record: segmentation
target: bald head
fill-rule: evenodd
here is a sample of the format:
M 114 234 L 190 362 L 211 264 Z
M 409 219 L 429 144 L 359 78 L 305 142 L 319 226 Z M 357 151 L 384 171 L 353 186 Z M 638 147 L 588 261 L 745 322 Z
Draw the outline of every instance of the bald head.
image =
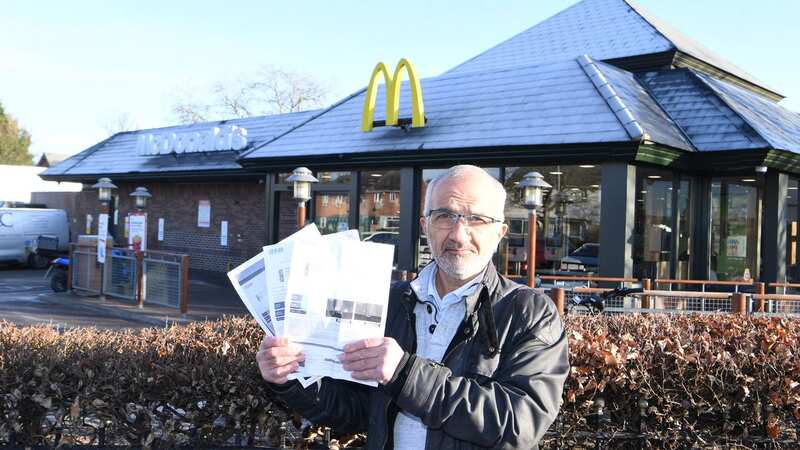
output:
M 427 216 L 432 208 L 432 203 L 433 194 L 437 187 L 453 181 L 459 181 L 468 185 L 477 192 L 481 192 L 484 195 L 489 196 L 487 202 L 490 206 L 490 210 L 485 211 L 484 214 L 488 214 L 494 217 L 502 220 L 504 217 L 504 209 L 506 198 L 506 192 L 502 184 L 480 167 L 469 165 L 458 165 L 450 168 L 435 178 L 428 184 L 425 195 L 425 201 L 423 215 Z

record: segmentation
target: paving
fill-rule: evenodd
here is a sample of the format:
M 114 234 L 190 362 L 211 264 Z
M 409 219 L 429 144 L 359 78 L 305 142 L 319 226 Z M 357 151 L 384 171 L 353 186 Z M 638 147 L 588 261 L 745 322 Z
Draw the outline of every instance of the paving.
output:
M 214 320 L 227 315 L 247 315 L 247 311 L 226 279 L 220 276 L 198 275 L 190 276 L 187 314 L 182 314 L 175 308 L 146 304 L 140 308 L 132 301 L 113 298 L 53 292 L 44 276 L 44 271 L 0 266 L 0 319 L 22 325 L 44 324 L 64 328 L 86 327 L 91 326 L 110 329 L 135 328 L 189 323 L 193 321 Z

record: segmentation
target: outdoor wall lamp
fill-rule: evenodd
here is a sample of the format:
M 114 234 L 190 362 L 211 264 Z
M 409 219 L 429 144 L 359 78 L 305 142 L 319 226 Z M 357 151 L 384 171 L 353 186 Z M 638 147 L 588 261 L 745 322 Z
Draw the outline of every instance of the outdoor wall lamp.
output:
M 298 201 L 298 215 L 297 220 L 299 229 L 305 226 L 305 203 L 311 199 L 311 183 L 317 183 L 319 180 L 313 176 L 311 171 L 305 167 L 298 167 L 293 171 L 292 175 L 287 178 L 288 181 L 293 183 L 293 198 Z
M 135 205 L 137 209 L 142 210 L 146 207 L 148 199 L 152 197 L 152 196 L 149 192 L 146 187 L 140 187 L 142 186 L 136 188 L 134 192 L 130 193 L 130 197 L 131 196 L 135 198 Z
M 524 175 L 518 186 L 521 192 L 523 206 L 531 211 L 539 208 L 543 205 L 543 191 L 552 187 L 550 184 L 545 181 L 543 176 L 539 173 L 534 171 Z
M 117 189 L 117 186 L 113 184 L 109 178 L 104 177 L 99 179 L 97 183 L 91 187 L 98 189 L 98 197 L 101 202 L 105 203 L 110 202 L 112 190 Z
M 546 182 L 541 174 L 535 171 L 525 174 L 517 186 L 520 190 L 523 207 L 529 210 L 528 243 L 528 285 L 535 288 L 536 241 L 537 227 L 537 215 L 536 210 L 543 205 L 543 190 L 553 187 Z

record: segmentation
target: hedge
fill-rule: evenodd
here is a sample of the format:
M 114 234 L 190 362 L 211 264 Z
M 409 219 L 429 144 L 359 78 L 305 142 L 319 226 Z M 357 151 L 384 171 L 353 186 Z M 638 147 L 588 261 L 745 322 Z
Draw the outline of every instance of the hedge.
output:
M 303 425 L 263 385 L 253 356 L 263 335 L 256 323 L 246 318 L 226 318 L 219 321 L 136 331 L 106 331 L 89 328 L 62 332 L 46 327 L 19 327 L 0 321 L 0 445 L 124 445 L 142 447 L 206 446 L 281 446 L 284 436 L 304 427 L 306 439 L 297 441 L 299 446 L 320 442 L 320 427 Z M 702 447 L 731 446 L 796 448 L 800 417 L 800 361 L 795 351 L 800 335 L 799 323 L 788 319 L 741 317 L 729 315 L 633 315 L 567 317 L 572 369 L 566 385 L 561 413 L 543 443 L 545 448 L 593 447 L 599 443 L 615 447 Z M 334 446 L 362 446 L 365 436 L 337 436 L 333 429 Z

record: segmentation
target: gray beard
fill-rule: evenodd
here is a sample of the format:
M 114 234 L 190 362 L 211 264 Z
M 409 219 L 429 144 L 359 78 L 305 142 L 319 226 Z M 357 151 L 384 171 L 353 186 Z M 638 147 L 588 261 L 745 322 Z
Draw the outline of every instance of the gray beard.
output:
M 463 281 L 466 281 L 480 273 L 488 264 L 491 260 L 493 255 L 489 254 L 484 256 L 479 255 L 472 255 L 465 257 L 456 256 L 445 252 L 443 255 L 433 255 L 438 268 L 452 278 Z

